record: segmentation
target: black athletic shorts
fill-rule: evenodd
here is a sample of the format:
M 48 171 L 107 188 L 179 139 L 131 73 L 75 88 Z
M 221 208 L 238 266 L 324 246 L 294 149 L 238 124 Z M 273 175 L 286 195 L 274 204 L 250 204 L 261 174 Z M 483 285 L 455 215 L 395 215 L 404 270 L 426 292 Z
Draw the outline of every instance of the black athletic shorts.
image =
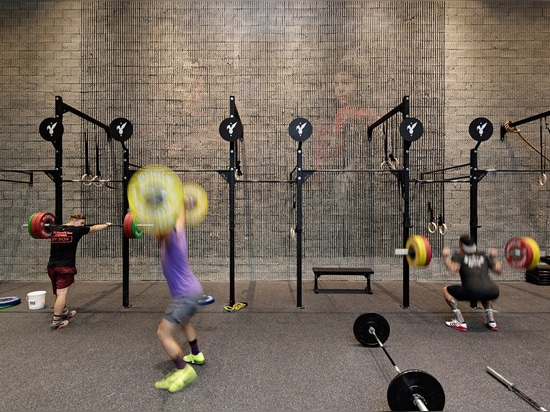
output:
M 494 300 L 498 298 L 499 294 L 498 288 L 482 289 L 478 290 L 474 290 L 466 288 L 460 285 L 452 285 L 447 287 L 447 291 L 456 299 L 460 301 L 478 300 L 483 301 L 490 300 Z

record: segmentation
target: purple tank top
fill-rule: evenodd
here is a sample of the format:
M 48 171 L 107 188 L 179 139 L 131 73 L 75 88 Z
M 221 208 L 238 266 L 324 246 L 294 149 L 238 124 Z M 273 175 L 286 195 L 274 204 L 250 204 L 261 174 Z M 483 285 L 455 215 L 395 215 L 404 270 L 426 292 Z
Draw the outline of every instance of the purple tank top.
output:
M 201 285 L 191 270 L 188 259 L 188 246 L 185 231 L 183 230 L 178 233 L 173 229 L 166 240 L 162 242 L 161 251 L 161 262 L 164 274 L 172 297 L 180 296 L 195 297 L 204 293 Z

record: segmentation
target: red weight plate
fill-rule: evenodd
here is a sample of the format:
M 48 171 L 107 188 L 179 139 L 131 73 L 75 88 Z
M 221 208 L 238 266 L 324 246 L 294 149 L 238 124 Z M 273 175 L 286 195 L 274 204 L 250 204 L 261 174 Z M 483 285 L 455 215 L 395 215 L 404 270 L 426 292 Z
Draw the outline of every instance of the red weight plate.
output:
M 123 232 L 125 237 L 129 239 L 135 238 L 133 230 L 133 214 L 129 212 L 125 215 L 125 217 L 123 223 Z
M 422 235 L 421 236 L 421 237 L 423 240 L 426 247 L 426 260 L 424 266 L 428 266 L 430 264 L 432 257 L 432 251 L 430 243 L 427 237 Z
M 532 262 L 533 258 L 533 250 L 531 246 L 528 241 L 521 237 L 513 237 L 506 243 L 504 251 L 505 259 L 512 268 L 517 269 L 521 269 L 526 267 Z

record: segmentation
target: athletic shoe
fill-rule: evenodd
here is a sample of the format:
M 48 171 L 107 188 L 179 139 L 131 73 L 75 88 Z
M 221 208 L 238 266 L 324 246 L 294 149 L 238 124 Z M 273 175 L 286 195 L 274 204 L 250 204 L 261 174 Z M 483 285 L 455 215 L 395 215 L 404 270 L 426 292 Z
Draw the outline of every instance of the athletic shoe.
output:
M 467 324 L 464 322 L 459 322 L 458 320 L 454 319 L 451 321 L 449 321 L 445 322 L 447 326 L 460 331 L 467 332 Z
M 170 386 L 168 387 L 168 391 L 172 393 L 179 391 L 194 381 L 198 378 L 196 371 L 189 364 L 183 369 L 178 371 L 173 375 L 174 377 L 171 382 Z
M 486 327 L 492 331 L 498 331 L 498 329 L 497 325 L 495 321 L 487 321 L 484 323 Z
M 180 371 L 179 369 L 175 369 L 170 372 L 161 380 L 156 382 L 155 384 L 155 388 L 160 389 L 168 389 L 175 378 L 176 373 Z
M 185 362 L 200 365 L 204 364 L 205 360 L 205 358 L 202 352 L 199 352 L 199 353 L 195 355 L 191 353 L 191 354 L 184 356 L 183 359 Z
M 62 321 L 52 322 L 51 326 L 51 330 L 56 330 L 64 328 L 68 326 L 69 324 L 70 323 L 66 320 L 60 320 Z
M 77 313 L 76 310 L 72 310 L 62 313 L 61 318 L 63 320 L 67 320 L 75 316 L 76 316 Z

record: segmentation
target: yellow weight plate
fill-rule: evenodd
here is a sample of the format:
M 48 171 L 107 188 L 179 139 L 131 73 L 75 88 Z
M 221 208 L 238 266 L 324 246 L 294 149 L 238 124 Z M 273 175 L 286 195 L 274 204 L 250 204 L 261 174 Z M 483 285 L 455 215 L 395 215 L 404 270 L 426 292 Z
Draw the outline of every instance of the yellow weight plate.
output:
M 533 238 L 529 237 L 523 237 L 523 240 L 527 243 L 528 243 L 531 248 L 532 252 L 532 257 L 533 255 L 531 262 L 527 264 L 526 269 L 529 270 L 534 270 L 537 266 L 540 260 L 540 249 L 538 244 Z
M 183 185 L 183 190 L 184 202 L 186 209 L 186 226 L 194 226 L 203 222 L 208 212 L 208 197 L 206 192 L 203 187 L 198 184 L 185 182 Z
M 406 248 L 412 252 L 407 255 L 407 260 L 410 266 L 416 267 L 425 266 L 426 261 L 427 253 L 426 247 L 424 241 L 421 236 L 417 235 L 413 235 L 408 238 L 406 244 Z
M 130 211 L 134 216 L 134 221 L 137 224 L 152 224 L 155 231 L 159 233 L 164 233 L 170 231 L 174 226 L 183 205 L 183 190 L 181 181 L 174 171 L 160 165 L 152 165 L 143 168 L 134 173 L 129 182 L 127 193 Z

